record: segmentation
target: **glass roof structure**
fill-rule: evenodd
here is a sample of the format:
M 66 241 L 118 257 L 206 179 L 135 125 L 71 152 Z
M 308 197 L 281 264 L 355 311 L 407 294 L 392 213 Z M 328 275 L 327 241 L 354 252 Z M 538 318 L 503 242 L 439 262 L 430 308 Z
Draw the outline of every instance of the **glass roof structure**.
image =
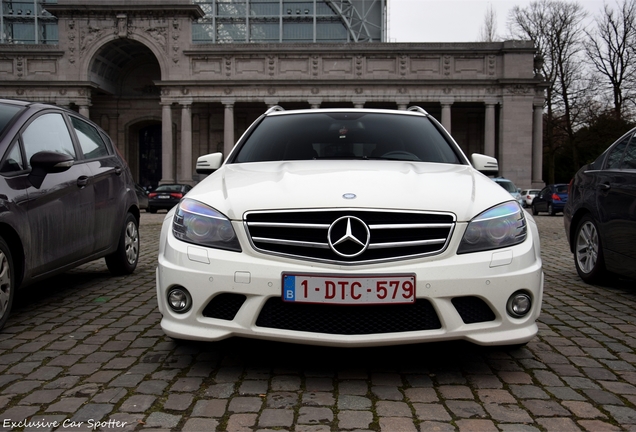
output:
M 193 23 L 192 42 L 198 44 L 221 43 L 330 43 L 357 42 L 386 42 L 386 0 L 192 0 L 193 4 L 200 6 L 206 16 Z M 56 4 L 58 0 L 22 0 L 18 1 L 2 0 L 0 11 L 0 43 L 11 44 L 58 44 L 57 19 L 45 9 L 47 4 Z M 152 7 L 151 1 L 147 6 Z

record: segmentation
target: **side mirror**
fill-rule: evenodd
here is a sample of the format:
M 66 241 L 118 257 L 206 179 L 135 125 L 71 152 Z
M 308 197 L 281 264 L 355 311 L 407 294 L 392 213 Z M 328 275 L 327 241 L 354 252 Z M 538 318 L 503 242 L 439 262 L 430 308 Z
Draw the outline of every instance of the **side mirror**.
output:
M 74 159 L 71 155 L 48 151 L 41 151 L 33 155 L 30 160 L 30 164 L 32 168 L 31 172 L 28 177 L 29 182 L 35 187 L 39 189 L 43 182 L 46 175 L 54 173 L 60 173 L 69 169 L 74 163 Z
M 471 162 L 474 168 L 480 172 L 486 175 L 497 175 L 499 171 L 498 167 L 498 163 L 497 159 L 492 157 L 480 154 L 475 153 L 471 155 Z
M 221 167 L 223 160 L 223 153 L 214 153 L 202 156 L 197 159 L 196 168 L 196 172 L 199 174 L 203 174 L 207 175 L 212 173 Z

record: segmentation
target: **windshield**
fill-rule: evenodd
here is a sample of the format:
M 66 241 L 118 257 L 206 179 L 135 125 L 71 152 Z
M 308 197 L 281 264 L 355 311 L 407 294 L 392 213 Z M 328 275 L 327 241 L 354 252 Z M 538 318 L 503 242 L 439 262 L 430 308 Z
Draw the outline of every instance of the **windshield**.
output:
M 265 117 L 241 147 L 233 163 L 270 161 L 326 159 L 385 159 L 460 164 L 460 158 L 432 122 L 427 117 L 384 113 L 336 112 L 291 114 Z
M 7 126 L 19 111 L 23 110 L 23 107 L 9 104 L 0 104 L 0 135 L 4 134 L 4 131 Z

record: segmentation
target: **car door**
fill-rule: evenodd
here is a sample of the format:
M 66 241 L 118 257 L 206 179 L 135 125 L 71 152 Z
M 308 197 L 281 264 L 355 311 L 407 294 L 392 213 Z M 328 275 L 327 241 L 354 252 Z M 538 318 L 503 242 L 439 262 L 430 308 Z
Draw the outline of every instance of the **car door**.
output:
M 92 187 L 95 195 L 94 224 L 94 252 L 99 252 L 113 246 L 118 241 L 124 218 L 126 216 L 125 199 L 126 186 L 122 175 L 124 171 L 120 160 L 115 154 L 110 142 L 106 142 L 107 137 L 103 136 L 95 126 L 81 118 L 70 115 L 71 122 L 79 143 L 84 163 L 88 166 L 93 177 Z
M 533 205 L 537 211 L 539 211 L 543 212 L 547 211 L 547 201 L 549 197 L 550 193 L 550 191 L 548 187 L 546 187 L 541 190 L 538 194 L 533 201 Z
M 27 208 L 28 220 L 31 234 L 27 252 L 28 267 L 33 270 L 33 276 L 41 275 L 78 261 L 91 252 L 93 243 L 94 195 L 91 185 L 91 172 L 87 165 L 77 160 L 77 153 L 65 117 L 61 112 L 47 111 L 31 120 L 20 135 L 28 166 L 32 156 L 41 151 L 51 151 L 73 156 L 75 160 L 72 166 L 64 172 L 47 174 L 39 188 L 29 184 L 27 191 L 28 198 L 25 204 Z
M 612 261 L 626 268 L 636 265 L 636 217 L 636 138 L 628 136 L 615 146 L 608 155 L 606 167 L 599 175 L 597 198 L 602 227 L 605 234 L 604 246 L 612 256 L 606 261 Z

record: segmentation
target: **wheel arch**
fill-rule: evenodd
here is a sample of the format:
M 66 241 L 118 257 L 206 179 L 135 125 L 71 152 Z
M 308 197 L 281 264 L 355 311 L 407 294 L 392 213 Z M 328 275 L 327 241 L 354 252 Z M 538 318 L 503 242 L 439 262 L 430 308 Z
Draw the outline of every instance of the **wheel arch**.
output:
M 592 215 L 592 213 L 589 209 L 585 208 L 580 208 L 573 214 L 570 225 L 569 230 L 568 236 L 569 240 L 569 247 L 571 252 L 574 253 L 575 243 L 576 241 L 575 236 L 576 230 L 579 224 L 581 219 L 586 215 Z
M 14 270 L 15 286 L 18 287 L 21 285 L 24 278 L 25 270 L 25 254 L 22 241 L 17 232 L 9 225 L 5 223 L 0 223 L 0 235 L 6 242 L 10 250 L 13 262 Z

